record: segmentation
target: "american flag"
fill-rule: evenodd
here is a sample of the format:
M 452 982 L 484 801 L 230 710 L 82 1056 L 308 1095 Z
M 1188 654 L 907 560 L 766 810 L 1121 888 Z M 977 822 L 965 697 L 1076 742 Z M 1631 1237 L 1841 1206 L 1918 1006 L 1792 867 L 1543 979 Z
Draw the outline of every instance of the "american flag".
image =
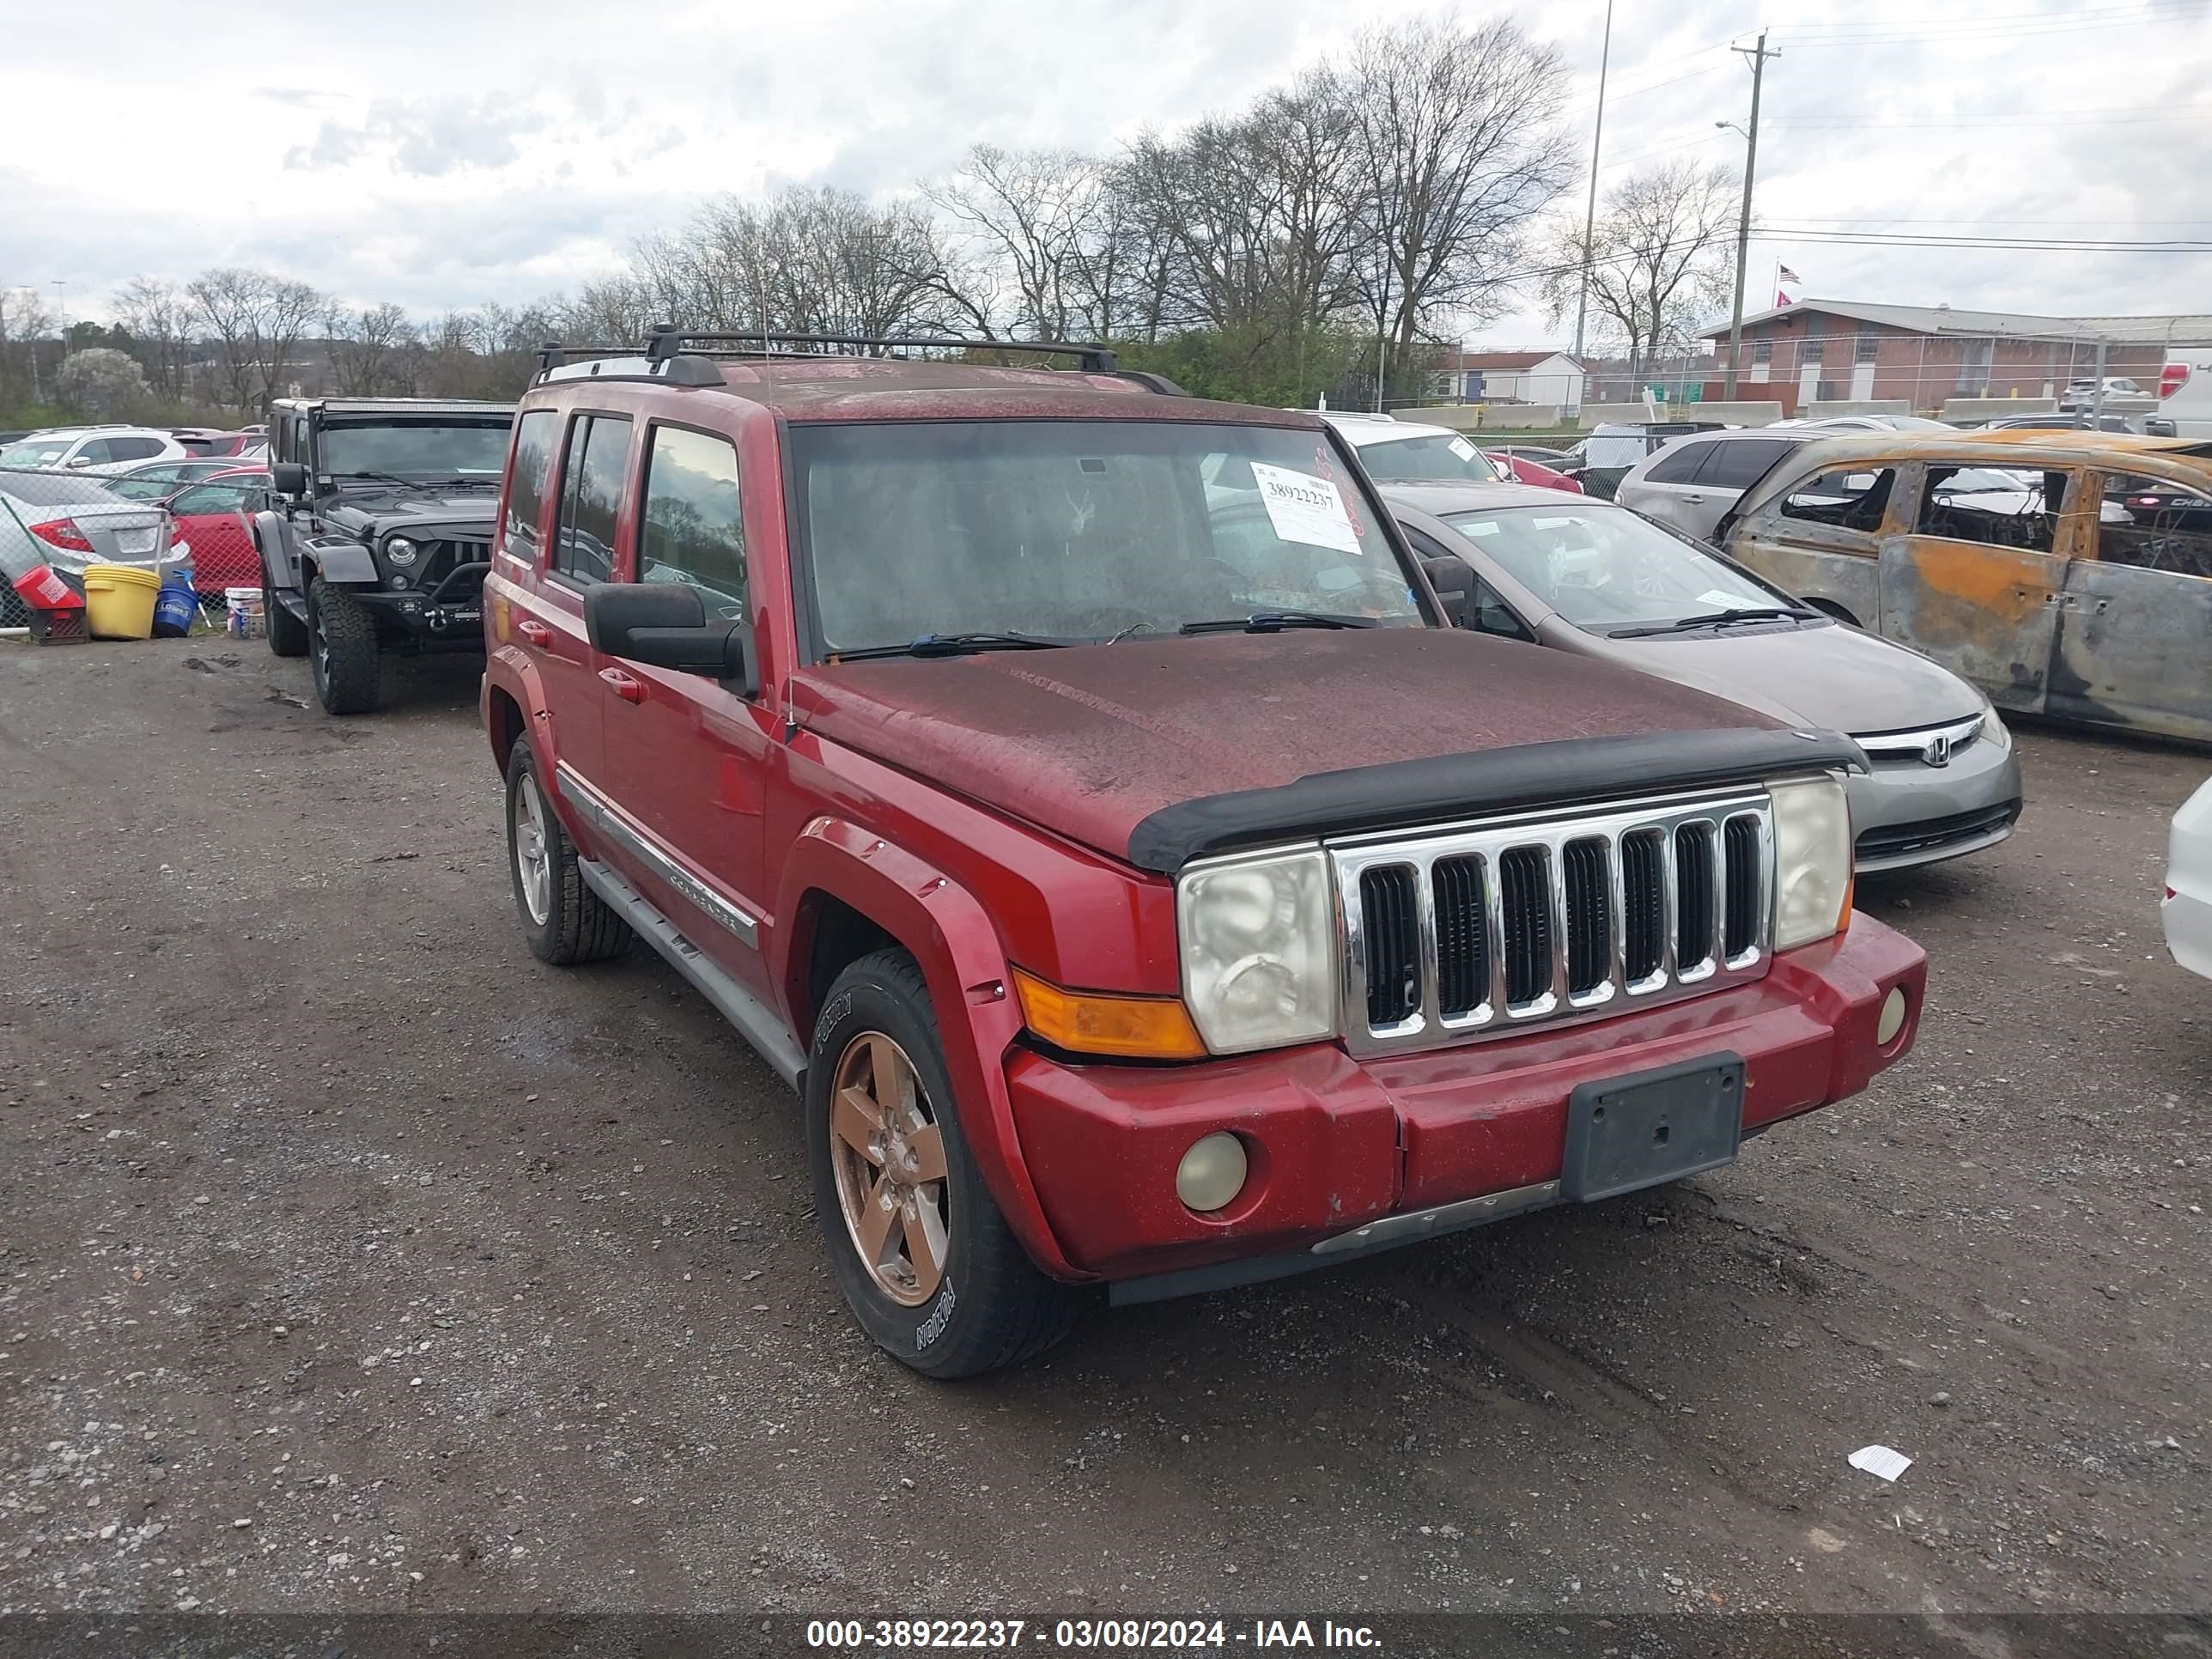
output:
M 1774 303 L 1777 309 L 1790 307 L 1796 301 L 1787 289 L 1791 287 L 1800 286 L 1802 281 L 1794 271 L 1785 265 L 1777 264 L 1777 291 Z

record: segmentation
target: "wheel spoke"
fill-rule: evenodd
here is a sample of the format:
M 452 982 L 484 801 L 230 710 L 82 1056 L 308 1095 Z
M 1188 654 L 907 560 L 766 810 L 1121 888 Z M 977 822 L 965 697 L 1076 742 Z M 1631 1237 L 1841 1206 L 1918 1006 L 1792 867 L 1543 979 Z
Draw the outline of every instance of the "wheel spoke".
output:
M 902 1216 L 904 1237 L 916 1279 L 916 1295 L 925 1297 L 933 1292 L 943 1276 L 947 1238 L 935 1204 L 925 1197 L 916 1202 L 914 1214 Z
M 868 1040 L 872 1093 L 887 1121 L 896 1114 L 902 1114 L 908 1102 L 908 1070 L 896 1048 L 887 1037 L 872 1034 Z
M 855 1228 L 861 1255 L 871 1268 L 879 1268 L 886 1262 L 893 1248 L 893 1227 L 899 1216 L 899 1206 L 889 1201 L 890 1195 L 881 1181 L 866 1186 L 860 1200 L 860 1213 L 855 1219 Z
M 908 1137 L 908 1145 L 918 1160 L 918 1166 L 909 1172 L 909 1179 L 919 1183 L 939 1182 L 947 1178 L 947 1166 L 942 1129 L 932 1121 L 924 1125 Z
M 856 1084 L 839 1090 L 832 1107 L 832 1129 L 838 1139 L 872 1164 L 880 1166 L 883 1161 L 878 1143 L 883 1124 L 876 1103 Z

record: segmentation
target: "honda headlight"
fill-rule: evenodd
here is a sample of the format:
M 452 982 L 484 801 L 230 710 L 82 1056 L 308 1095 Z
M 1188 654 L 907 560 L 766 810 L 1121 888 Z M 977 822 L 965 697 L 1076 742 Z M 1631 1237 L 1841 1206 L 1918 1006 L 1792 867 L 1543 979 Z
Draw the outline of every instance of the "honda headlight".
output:
M 1777 879 L 1774 948 L 1784 951 L 1827 938 L 1843 927 L 1850 902 L 1853 863 L 1851 825 L 1844 787 L 1835 776 L 1774 781 L 1766 786 L 1772 803 Z
M 386 559 L 394 566 L 407 567 L 413 565 L 418 556 L 418 544 L 402 537 L 393 537 L 384 544 Z
M 1184 1002 L 1209 1050 L 1218 1055 L 1329 1037 L 1338 1028 L 1334 909 L 1327 856 L 1316 850 L 1212 865 L 1185 872 L 1177 884 L 1177 913 Z
M 2008 750 L 2012 745 L 2012 735 L 1994 705 L 1984 696 L 1982 706 L 1982 717 L 1978 734 L 1981 740 L 1990 744 L 1999 750 Z

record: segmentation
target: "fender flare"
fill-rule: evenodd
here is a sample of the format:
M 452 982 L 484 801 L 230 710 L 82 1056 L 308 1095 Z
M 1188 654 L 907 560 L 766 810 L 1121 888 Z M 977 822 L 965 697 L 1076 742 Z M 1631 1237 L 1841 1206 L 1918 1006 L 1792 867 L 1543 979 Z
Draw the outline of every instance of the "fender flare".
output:
M 320 538 L 309 539 L 301 548 L 301 564 L 302 578 L 310 562 L 319 574 L 333 583 L 378 586 L 381 580 L 371 552 L 357 542 L 344 538 Z
M 480 720 L 496 765 L 503 773 L 508 758 L 492 717 L 494 693 L 504 693 L 520 709 L 523 719 L 520 733 L 530 742 L 541 788 L 574 841 L 580 821 L 560 792 L 557 770 L 559 756 L 553 720 L 540 672 L 528 654 L 509 642 L 495 645 L 488 657 L 480 691 Z
M 300 577 L 296 550 L 292 548 L 289 526 L 283 514 L 265 510 L 254 514 L 249 520 L 249 531 L 266 580 L 273 589 L 302 592 L 305 585 Z
M 1050 1227 L 1019 1145 L 1003 1060 L 1022 1029 L 1023 1018 L 1004 951 L 987 909 L 973 895 L 916 855 L 845 819 L 818 817 L 805 826 L 785 859 L 775 915 L 794 923 L 775 930 L 782 959 L 770 964 L 801 1047 L 811 1048 L 812 1030 L 798 1026 L 797 1017 L 818 1018 L 808 1003 L 805 981 L 812 929 L 795 925 L 813 891 L 835 897 L 880 926 L 912 954 L 921 967 L 935 1010 L 945 1058 L 961 1108 L 961 1126 L 987 1186 L 1012 1230 L 1042 1271 L 1065 1281 L 1090 1278 L 1073 1265 Z

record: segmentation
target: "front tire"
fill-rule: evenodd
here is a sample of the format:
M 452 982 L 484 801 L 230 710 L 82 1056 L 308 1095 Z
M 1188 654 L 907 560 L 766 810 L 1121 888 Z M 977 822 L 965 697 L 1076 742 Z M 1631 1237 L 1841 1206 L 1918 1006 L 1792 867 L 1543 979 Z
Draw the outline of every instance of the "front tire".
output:
M 309 589 L 307 636 L 317 696 L 326 714 L 339 716 L 373 712 L 380 698 L 381 653 L 370 611 L 349 591 L 331 584 L 319 574 Z
M 861 1327 L 895 1358 L 928 1376 L 952 1379 L 1026 1361 L 1062 1339 L 1073 1327 L 1077 1292 L 1040 1273 L 1011 1231 L 984 1184 L 962 1132 L 933 1008 L 921 969 L 905 951 L 886 950 L 856 961 L 835 981 L 814 1031 L 807 1076 L 805 1114 L 817 1212 L 841 1286 Z
M 550 964 L 564 966 L 611 958 L 627 951 L 633 936 L 630 927 L 583 881 L 575 849 L 540 787 L 526 737 L 512 745 L 507 771 L 507 827 L 511 882 L 519 914 L 532 953 Z

